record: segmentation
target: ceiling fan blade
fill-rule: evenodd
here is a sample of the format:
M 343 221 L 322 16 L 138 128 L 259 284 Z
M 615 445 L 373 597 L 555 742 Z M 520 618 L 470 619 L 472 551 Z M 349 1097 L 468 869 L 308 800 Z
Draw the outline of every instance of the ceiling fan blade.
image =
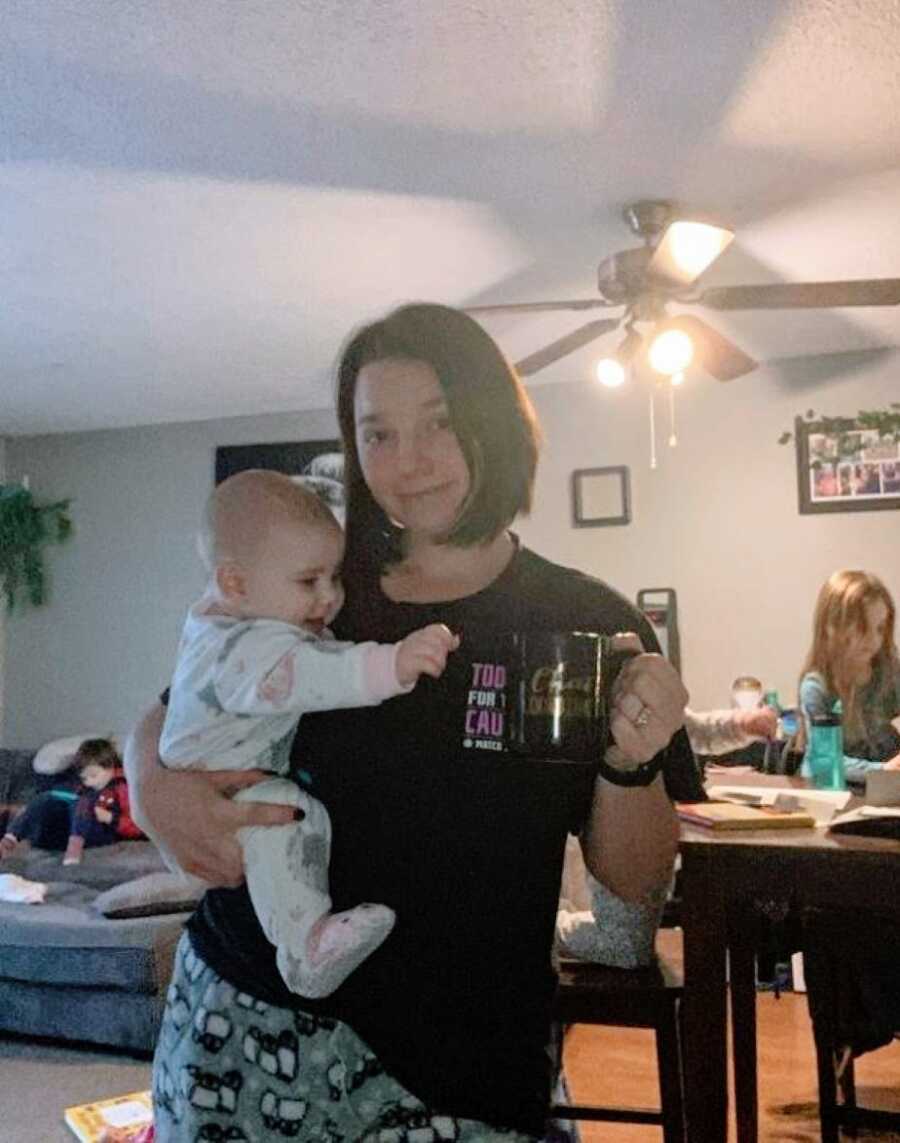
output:
M 575 351 L 618 325 L 619 318 L 596 320 L 580 327 L 516 363 L 515 368 L 520 375 L 529 376 L 567 355 Z
M 665 324 L 680 329 L 689 335 L 694 343 L 697 357 L 707 372 L 720 381 L 727 381 L 735 379 L 754 370 L 758 363 L 729 339 L 718 332 L 701 319 L 693 315 L 681 314 Z
M 463 307 L 464 311 L 471 315 L 507 312 L 514 313 L 573 311 L 589 310 L 599 308 L 608 308 L 614 304 L 597 297 L 597 299 L 498 304 L 488 304 Z
M 689 286 L 722 254 L 734 238 L 733 231 L 712 224 L 684 219 L 675 219 L 667 227 L 654 250 L 648 269 L 651 276 L 679 286 Z
M 705 306 L 720 310 L 795 308 L 815 308 L 900 305 L 900 278 L 804 283 L 784 283 L 713 288 L 703 292 L 696 301 Z

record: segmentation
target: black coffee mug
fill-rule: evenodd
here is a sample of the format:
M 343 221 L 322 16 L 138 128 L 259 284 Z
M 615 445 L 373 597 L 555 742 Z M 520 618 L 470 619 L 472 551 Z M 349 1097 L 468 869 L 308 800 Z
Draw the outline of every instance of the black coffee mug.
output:
M 470 649 L 471 661 L 465 666 L 469 677 L 463 746 L 470 749 L 509 753 L 525 758 L 594 764 L 610 742 L 609 713 L 611 689 L 623 662 L 635 652 L 613 650 L 611 637 L 587 631 L 520 631 L 486 645 L 480 640 L 459 649 L 462 657 Z
M 624 661 L 633 652 L 613 650 L 611 637 L 589 632 L 528 631 L 517 635 L 517 689 L 511 733 L 511 750 L 527 756 L 578 762 L 595 762 L 610 742 L 609 717 L 612 686 Z

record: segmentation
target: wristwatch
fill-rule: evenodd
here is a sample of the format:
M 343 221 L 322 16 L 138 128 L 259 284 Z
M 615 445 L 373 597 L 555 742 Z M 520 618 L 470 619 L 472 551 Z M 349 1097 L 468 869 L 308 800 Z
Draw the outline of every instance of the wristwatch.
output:
M 615 785 L 625 787 L 648 786 L 662 770 L 664 751 L 661 751 L 651 759 L 632 768 L 625 770 L 620 770 L 606 762 L 605 758 L 601 757 L 598 761 L 598 772 L 607 781 Z

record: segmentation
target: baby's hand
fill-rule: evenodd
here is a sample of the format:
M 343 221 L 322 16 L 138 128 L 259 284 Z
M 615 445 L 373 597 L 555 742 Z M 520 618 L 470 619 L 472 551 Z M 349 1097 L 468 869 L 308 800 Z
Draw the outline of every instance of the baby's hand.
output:
M 423 673 L 437 679 L 444 671 L 448 654 L 459 646 L 459 637 L 455 635 L 443 624 L 433 624 L 412 633 L 400 642 L 396 660 L 396 670 L 399 683 L 404 686 L 409 686 L 415 683 Z
M 98 821 L 104 824 L 110 824 L 114 818 L 111 811 L 101 806 L 97 805 L 95 808 L 95 816 Z

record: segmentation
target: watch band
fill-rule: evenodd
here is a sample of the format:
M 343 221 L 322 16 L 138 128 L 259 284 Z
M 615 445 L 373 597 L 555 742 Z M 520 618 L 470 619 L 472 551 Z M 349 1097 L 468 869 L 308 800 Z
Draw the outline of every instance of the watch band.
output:
M 597 759 L 598 773 L 607 781 L 618 786 L 627 787 L 648 786 L 661 771 L 663 763 L 663 750 L 650 760 L 628 770 L 620 770 L 607 763 L 604 758 Z

